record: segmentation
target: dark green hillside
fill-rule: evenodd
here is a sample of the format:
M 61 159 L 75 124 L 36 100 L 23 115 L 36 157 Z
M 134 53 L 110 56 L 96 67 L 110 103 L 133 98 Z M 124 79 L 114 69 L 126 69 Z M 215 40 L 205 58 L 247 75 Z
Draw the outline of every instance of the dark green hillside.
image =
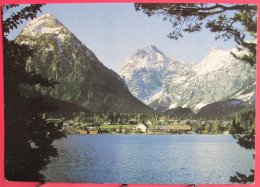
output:
M 47 116 L 52 118 L 52 117 L 56 118 L 60 118 L 65 116 L 65 117 L 69 119 L 77 116 L 81 113 L 83 113 L 89 116 L 92 114 L 91 111 L 90 111 L 84 107 L 81 106 L 70 102 L 57 99 L 56 99 L 52 97 L 44 97 L 44 101 L 50 105 L 55 107 L 55 108 L 54 112 L 47 113 Z
M 42 94 L 53 97 L 57 99 L 67 101 L 84 107 L 93 112 L 153 112 L 153 110 L 132 96 L 122 79 L 113 71 L 105 67 L 97 58 L 94 53 L 90 50 L 71 33 L 58 21 L 52 15 L 43 15 L 31 24 L 29 22 L 16 40 L 16 42 L 30 44 L 38 49 L 27 63 L 27 71 L 35 71 L 45 77 L 61 83 L 53 88 L 55 89 L 39 90 Z
M 240 100 L 234 99 L 230 99 L 230 100 L 218 102 L 213 103 L 206 106 L 201 109 L 196 115 L 198 117 L 207 117 L 211 118 L 226 117 L 235 117 L 236 113 L 240 113 L 241 112 L 251 110 L 249 109 L 254 109 L 255 105 L 253 104 L 244 103 Z
M 187 118 L 189 119 L 194 117 L 194 115 L 192 111 L 190 110 L 192 109 L 186 108 L 179 107 L 171 109 L 170 109 L 164 112 L 164 115 L 168 115 L 172 118 Z

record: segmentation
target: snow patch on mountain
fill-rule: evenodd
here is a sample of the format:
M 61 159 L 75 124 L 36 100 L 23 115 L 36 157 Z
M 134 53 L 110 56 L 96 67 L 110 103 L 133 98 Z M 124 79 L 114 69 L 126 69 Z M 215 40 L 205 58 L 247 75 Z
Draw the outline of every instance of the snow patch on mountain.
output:
M 233 98 L 245 101 L 249 101 L 255 94 L 255 71 L 251 66 L 240 61 L 234 58 L 230 51 L 238 55 L 244 54 L 246 52 L 235 49 L 224 51 L 217 48 L 212 48 L 202 62 L 198 64 L 175 61 L 166 56 L 159 50 L 155 46 L 151 45 L 137 50 L 129 57 L 124 62 L 120 75 L 125 81 L 131 93 L 143 102 L 155 108 L 175 108 L 179 106 L 190 108 L 195 112 L 197 112 L 203 107 L 209 104 L 220 101 L 224 101 L 228 99 Z M 250 88 L 252 88 L 250 91 L 244 92 Z
M 35 30 L 37 33 L 37 34 L 52 33 L 58 34 L 60 29 L 60 27 L 56 28 L 42 27 L 40 24 L 40 26 L 35 29 Z
M 37 35 L 46 33 L 49 34 L 58 34 L 63 27 L 64 29 L 64 26 L 55 18 L 50 14 L 47 14 L 43 15 L 38 18 L 31 20 L 25 27 L 22 31 L 21 34 L 24 35 L 36 36 Z
M 171 103 L 169 107 L 168 108 L 168 109 L 172 109 L 177 107 L 178 105 L 178 103 Z
M 19 36 L 21 41 L 18 41 L 22 44 L 32 45 L 36 45 L 35 44 L 34 40 L 43 35 L 45 35 L 49 37 L 47 38 L 53 37 L 57 42 L 58 47 L 60 52 L 63 53 L 64 49 L 63 48 L 64 42 L 70 42 L 70 45 L 75 45 L 75 47 L 78 47 L 85 51 L 85 54 L 89 57 L 91 61 L 96 61 L 97 65 L 99 66 L 100 64 L 97 58 L 94 53 L 90 50 L 80 41 L 61 23 L 54 17 L 50 14 L 45 14 L 28 22 L 21 32 Z M 54 48 L 51 43 L 50 45 L 46 50 L 51 52 Z
M 255 99 L 256 92 L 255 87 L 256 87 L 256 83 L 254 83 L 250 88 L 249 86 L 246 90 L 242 90 L 240 91 L 232 97 L 230 98 L 235 99 L 241 100 L 245 102 L 247 101 L 251 101 Z

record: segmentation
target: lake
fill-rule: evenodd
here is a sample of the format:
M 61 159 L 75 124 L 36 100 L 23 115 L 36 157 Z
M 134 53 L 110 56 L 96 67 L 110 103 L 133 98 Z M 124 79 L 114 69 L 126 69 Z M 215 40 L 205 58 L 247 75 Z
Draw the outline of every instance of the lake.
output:
M 107 134 L 105 135 L 69 135 L 65 138 L 54 142 L 54 146 L 58 149 L 59 157 L 53 158 L 51 163 L 47 166 L 47 170 L 41 172 L 46 176 L 47 181 L 52 182 L 108 183 L 129 184 L 229 184 L 229 177 L 238 172 L 245 174 L 250 174 L 250 169 L 254 169 L 253 150 L 246 150 L 238 145 L 231 135 L 117 135 Z

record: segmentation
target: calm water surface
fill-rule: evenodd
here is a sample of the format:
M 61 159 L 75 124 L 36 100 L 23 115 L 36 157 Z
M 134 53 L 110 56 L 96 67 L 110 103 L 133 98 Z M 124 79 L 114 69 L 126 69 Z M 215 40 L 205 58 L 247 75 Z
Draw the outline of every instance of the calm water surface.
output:
M 229 176 L 233 176 L 237 172 L 249 174 L 250 169 L 254 169 L 253 151 L 246 150 L 237 145 L 231 135 L 68 135 L 66 139 L 59 140 L 54 142 L 54 146 L 58 149 L 59 157 L 52 159 L 52 163 L 47 166 L 47 170 L 41 172 L 46 176 L 47 181 L 56 182 L 104 183 L 149 184 L 229 184 Z

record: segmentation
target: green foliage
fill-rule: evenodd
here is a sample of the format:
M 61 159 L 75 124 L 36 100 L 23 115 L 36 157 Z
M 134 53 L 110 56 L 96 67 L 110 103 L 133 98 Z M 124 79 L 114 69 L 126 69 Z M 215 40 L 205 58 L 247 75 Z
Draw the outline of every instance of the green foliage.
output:
M 28 86 L 36 86 L 46 88 L 53 88 L 57 82 L 43 78 L 40 75 L 33 71 L 27 72 L 25 68 L 28 58 L 32 56 L 34 52 L 29 46 L 16 44 L 12 41 L 8 41 L 5 36 L 3 39 L 4 53 L 4 76 L 5 112 L 5 176 L 7 180 L 22 181 L 44 181 L 44 176 L 39 173 L 39 171 L 46 168 L 46 166 L 50 161 L 50 157 L 54 157 L 58 155 L 57 150 L 51 145 L 54 140 L 65 137 L 65 133 L 61 129 L 63 124 L 48 123 L 43 118 L 43 113 L 54 111 L 58 108 L 48 104 L 43 96 L 37 92 L 32 93 L 25 88 Z M 3 21 L 3 30 L 5 34 L 9 33 L 10 29 L 16 28 L 18 24 L 22 23 L 23 18 L 24 19 L 34 18 L 42 5 L 33 5 L 23 8 L 19 13 L 13 13 L 11 17 Z M 15 5 L 8 5 L 4 7 L 5 11 L 17 6 Z
M 249 111 L 242 114 L 241 117 L 236 116 L 236 120 L 234 119 L 231 127 L 230 128 L 230 132 L 237 141 L 238 144 L 242 147 L 246 149 L 255 149 L 255 111 Z M 254 170 L 251 170 L 252 174 L 248 176 L 245 175 L 237 172 L 235 176 L 230 177 L 230 181 L 234 183 L 241 183 L 254 182 Z
M 254 170 L 250 170 L 252 174 L 248 176 L 247 176 L 244 174 L 243 174 L 236 172 L 236 176 L 234 176 L 230 177 L 230 182 L 235 183 L 241 183 L 245 184 L 249 182 L 254 182 Z
M 142 133 L 140 128 L 137 128 L 136 132 L 137 134 L 141 134 Z
M 212 127 L 212 132 L 215 133 L 219 133 L 219 131 L 220 129 L 218 124 L 214 124 Z
M 250 111 L 243 113 L 240 118 L 238 118 L 235 120 L 233 120 L 232 129 L 231 127 L 231 132 L 230 132 L 237 141 L 238 144 L 246 149 L 254 149 L 255 147 L 255 111 Z

